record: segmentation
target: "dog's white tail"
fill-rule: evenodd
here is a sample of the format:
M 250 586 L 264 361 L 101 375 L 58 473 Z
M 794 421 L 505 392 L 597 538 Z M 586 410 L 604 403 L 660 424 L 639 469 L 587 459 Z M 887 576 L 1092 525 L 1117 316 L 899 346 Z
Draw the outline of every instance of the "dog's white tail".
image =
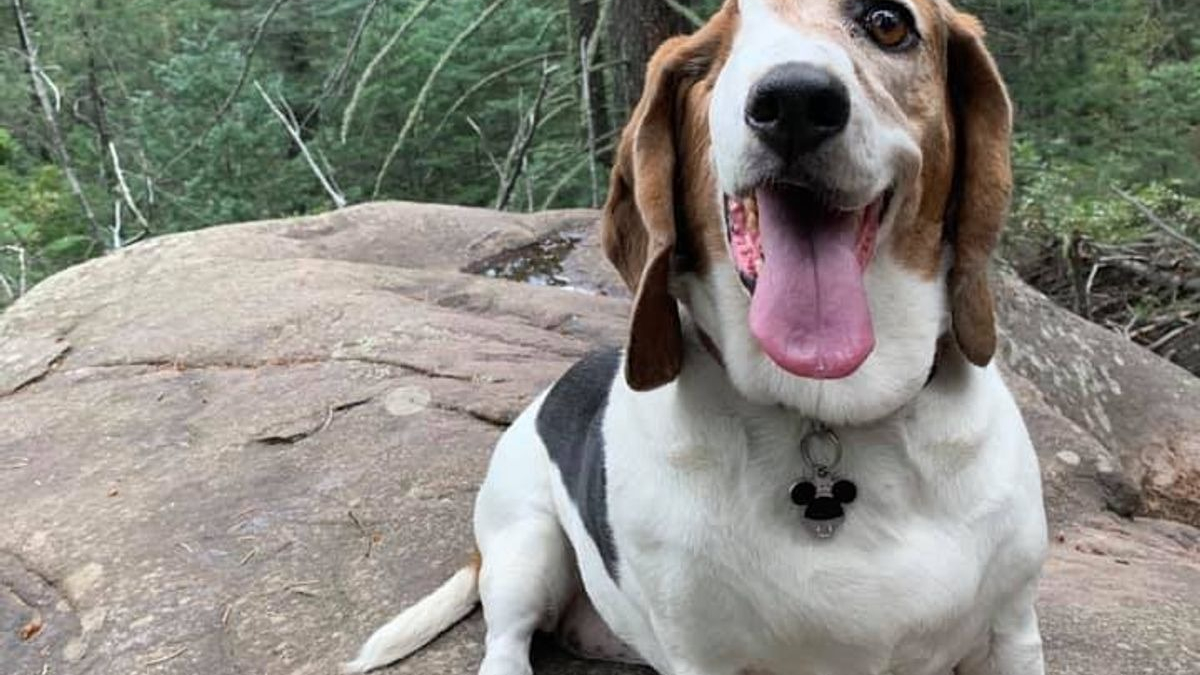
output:
M 376 631 L 363 646 L 355 660 L 343 665 L 342 672 L 349 674 L 364 673 L 406 657 L 419 649 L 469 614 L 479 601 L 478 581 L 479 567 L 477 558 L 469 565 L 459 570 L 439 588 L 404 611 Z

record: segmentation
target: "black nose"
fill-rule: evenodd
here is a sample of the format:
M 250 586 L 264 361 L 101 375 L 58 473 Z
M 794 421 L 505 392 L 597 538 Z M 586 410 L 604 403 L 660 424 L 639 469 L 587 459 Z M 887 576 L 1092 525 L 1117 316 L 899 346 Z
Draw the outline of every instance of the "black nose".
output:
M 850 115 L 849 94 L 844 84 L 828 70 L 808 64 L 792 62 L 775 66 L 755 84 L 749 95 L 745 112 L 746 123 L 769 148 L 785 159 L 813 150 L 845 129 Z

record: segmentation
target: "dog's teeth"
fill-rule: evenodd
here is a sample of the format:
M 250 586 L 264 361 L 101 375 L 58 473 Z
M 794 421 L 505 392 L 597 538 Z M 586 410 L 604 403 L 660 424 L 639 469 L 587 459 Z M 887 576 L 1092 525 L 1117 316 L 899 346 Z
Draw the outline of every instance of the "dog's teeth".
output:
M 757 278 L 739 270 L 739 275 L 743 284 L 751 294 L 753 293 L 756 287 Z

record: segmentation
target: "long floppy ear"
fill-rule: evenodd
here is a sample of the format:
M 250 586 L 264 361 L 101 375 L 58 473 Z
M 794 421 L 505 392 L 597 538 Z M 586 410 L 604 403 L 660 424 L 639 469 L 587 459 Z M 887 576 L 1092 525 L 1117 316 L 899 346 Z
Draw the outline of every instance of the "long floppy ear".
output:
M 973 365 L 986 366 L 996 351 L 996 334 L 994 304 L 988 280 L 988 265 L 1005 220 L 1012 190 L 1010 148 L 1012 113 L 1010 101 L 997 67 L 983 42 L 984 32 L 978 20 L 969 15 L 957 13 L 951 17 L 947 56 L 949 68 L 948 83 L 957 139 L 956 202 L 949 227 L 953 237 L 954 263 L 949 276 L 950 299 L 954 333 L 961 351 Z
M 626 381 L 634 391 L 647 391 L 672 381 L 681 370 L 683 345 L 680 317 L 676 300 L 669 292 L 668 284 L 676 241 L 676 198 L 675 191 L 678 88 L 683 85 L 700 34 L 673 38 L 663 43 L 649 62 L 643 94 L 623 132 L 612 173 L 609 194 L 603 213 L 602 240 L 605 252 L 635 296 L 627 348 Z

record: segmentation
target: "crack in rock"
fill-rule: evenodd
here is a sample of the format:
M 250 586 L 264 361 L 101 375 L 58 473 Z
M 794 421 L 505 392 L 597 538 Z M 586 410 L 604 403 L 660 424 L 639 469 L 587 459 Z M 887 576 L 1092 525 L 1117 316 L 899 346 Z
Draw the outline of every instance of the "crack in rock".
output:
M 0 391 L 0 399 L 14 396 L 28 388 L 42 381 L 59 368 L 72 351 L 72 346 L 64 343 L 45 363 L 32 372 L 6 387 L 7 391 Z
M 497 416 L 492 415 L 463 406 L 436 401 L 432 403 L 431 407 L 437 410 L 466 415 L 476 420 L 484 423 L 501 430 L 507 429 L 511 424 L 513 420 Z
M 80 366 L 64 372 L 71 373 L 95 369 L 150 368 L 183 372 L 213 370 L 254 370 L 264 368 L 339 363 L 355 363 L 396 368 L 434 379 L 446 379 L 476 384 L 481 383 L 503 383 L 506 379 L 446 372 L 400 360 L 375 357 L 342 355 L 336 353 L 329 357 L 315 356 L 282 357 L 253 362 L 223 361 L 205 362 L 192 362 L 181 359 L 138 359 L 116 362 L 104 362 Z
M 251 441 L 270 446 L 291 445 L 298 443 L 323 431 L 331 425 L 336 414 L 356 408 L 367 404 L 374 400 L 375 396 L 365 398 L 329 407 L 326 415 L 318 426 L 287 435 L 269 435 L 255 438 Z

